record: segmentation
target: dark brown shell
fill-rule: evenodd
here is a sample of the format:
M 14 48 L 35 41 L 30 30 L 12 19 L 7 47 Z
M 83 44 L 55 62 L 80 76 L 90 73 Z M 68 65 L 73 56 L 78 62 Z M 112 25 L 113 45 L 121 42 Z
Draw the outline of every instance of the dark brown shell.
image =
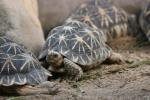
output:
M 111 39 L 122 36 L 127 34 L 127 23 L 128 19 L 127 15 L 125 11 L 119 8 L 117 8 L 111 4 L 111 3 L 106 0 L 92 0 L 92 1 L 81 5 L 80 8 L 75 11 L 70 18 L 78 20 L 87 24 L 91 27 L 98 29 L 102 29 L 106 31 L 108 38 L 108 42 Z

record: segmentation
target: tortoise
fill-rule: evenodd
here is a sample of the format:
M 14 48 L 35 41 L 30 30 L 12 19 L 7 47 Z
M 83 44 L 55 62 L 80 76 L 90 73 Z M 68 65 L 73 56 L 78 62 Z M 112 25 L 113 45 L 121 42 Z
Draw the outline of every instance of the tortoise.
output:
M 91 27 L 97 29 L 103 29 L 103 30 L 107 36 L 107 40 L 106 40 L 108 43 L 115 38 L 115 39 L 121 37 L 130 35 L 134 34 L 132 32 L 137 30 L 135 29 L 133 31 L 134 26 L 135 27 L 136 21 L 136 17 L 134 15 L 130 15 L 127 13 L 122 9 L 118 7 L 116 7 L 108 0 L 92 0 L 83 4 L 74 12 L 73 13 L 69 18 L 78 20 L 79 21 L 83 22 L 87 24 Z M 133 27 L 133 28 L 130 29 L 130 27 Z
M 140 17 L 139 21 L 140 23 L 141 28 L 145 34 L 148 40 L 150 41 L 150 0 L 145 6 L 142 11 Z
M 83 74 L 83 71 L 86 71 L 99 66 L 101 63 L 107 59 L 113 63 L 119 63 L 123 62 L 123 59 L 121 55 L 112 51 L 112 50 L 105 42 L 102 38 L 103 34 L 104 34 L 103 31 L 98 31 L 94 29 L 83 23 L 76 20 L 68 20 L 61 26 L 59 26 L 55 28 L 50 32 L 42 51 L 41 52 L 39 56 L 39 60 L 41 61 L 46 60 L 46 61 L 49 65 L 49 70 L 53 72 L 60 73 L 65 73 L 65 76 L 69 77 L 67 79 L 73 80 L 77 81 L 81 79 Z
M 51 73 L 46 70 L 46 69 L 42 67 L 37 58 L 35 58 L 34 54 L 33 54 L 27 50 L 23 46 L 16 43 L 12 41 L 8 38 L 5 36 L 1 36 L 0 39 L 0 91 L 4 93 L 8 93 L 22 95 L 41 94 L 49 94 L 56 93 L 58 89 L 58 88 L 55 83 L 51 82 L 48 82 L 47 79 L 50 75 L 51 77 Z

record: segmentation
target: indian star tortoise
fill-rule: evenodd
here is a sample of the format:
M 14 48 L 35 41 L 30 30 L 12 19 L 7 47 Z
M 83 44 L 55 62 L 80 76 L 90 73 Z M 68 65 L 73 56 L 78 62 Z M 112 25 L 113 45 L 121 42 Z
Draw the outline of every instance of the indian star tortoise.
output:
M 110 2 L 107 0 L 92 0 L 89 2 L 87 2 L 83 4 L 74 12 L 73 13 L 69 18 L 70 19 L 74 19 L 85 23 L 91 27 L 97 29 L 103 30 L 105 32 L 106 36 L 106 42 L 109 43 L 114 39 L 121 37 L 132 35 L 137 31 L 136 16 L 127 14 L 123 9 L 116 7 Z
M 55 83 L 47 81 L 48 76 L 51 76 L 51 73 L 49 72 L 41 66 L 37 58 L 29 51 L 24 47 L 12 41 L 8 38 L 5 36 L 1 36 L 0 39 L 0 92 L 7 93 L 23 95 L 40 94 L 51 94 L 57 92 L 58 88 Z
M 110 61 L 118 63 L 123 62 L 122 56 L 120 54 L 113 52 L 111 48 L 106 45 L 104 40 L 102 38 L 104 34 L 103 31 L 97 31 L 87 25 L 76 20 L 68 20 L 61 26 L 59 26 L 55 28 L 50 32 L 42 51 L 39 57 L 40 62 L 41 61 L 46 59 L 46 62 L 49 63 L 49 70 L 54 72 L 58 72 L 65 73 L 68 78 L 68 79 L 77 81 L 78 80 L 82 78 L 83 72 L 84 71 L 97 67 L 104 61 L 107 59 Z

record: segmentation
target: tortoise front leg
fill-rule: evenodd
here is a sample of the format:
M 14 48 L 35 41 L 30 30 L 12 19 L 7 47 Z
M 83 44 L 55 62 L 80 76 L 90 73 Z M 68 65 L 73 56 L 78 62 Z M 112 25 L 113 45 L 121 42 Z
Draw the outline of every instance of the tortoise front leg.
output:
M 45 94 L 56 94 L 59 90 L 59 86 L 53 82 L 49 82 L 48 81 L 44 82 L 39 85 L 34 87 L 29 85 L 27 85 L 20 87 L 16 88 L 16 93 L 20 95 L 24 95 L 22 96 L 26 95 L 30 95 Z
M 121 64 L 125 63 L 125 62 L 122 55 L 118 53 L 112 51 L 112 52 L 109 58 L 107 59 L 106 59 L 105 63 L 114 64 L 114 63 Z
M 77 80 L 81 79 L 82 75 L 83 75 L 83 71 L 79 65 L 78 65 L 66 58 L 64 58 L 64 68 L 67 75 L 70 80 L 72 80 L 79 81 Z

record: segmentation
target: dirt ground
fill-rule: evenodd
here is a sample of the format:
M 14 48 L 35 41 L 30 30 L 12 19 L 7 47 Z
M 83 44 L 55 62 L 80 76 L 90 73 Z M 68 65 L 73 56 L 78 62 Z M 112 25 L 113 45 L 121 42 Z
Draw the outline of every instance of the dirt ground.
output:
M 54 80 L 59 83 L 61 87 L 60 92 L 56 95 L 41 95 L 14 97 L 0 97 L 0 100 L 150 100 L 150 45 L 148 44 L 144 46 L 133 46 L 133 45 L 127 48 L 119 49 L 114 48 L 116 51 L 121 53 L 124 57 L 126 62 L 125 64 L 117 65 L 101 65 L 101 67 L 85 73 L 82 80 L 78 82 L 68 82 L 64 81 L 60 82 L 59 80 Z

